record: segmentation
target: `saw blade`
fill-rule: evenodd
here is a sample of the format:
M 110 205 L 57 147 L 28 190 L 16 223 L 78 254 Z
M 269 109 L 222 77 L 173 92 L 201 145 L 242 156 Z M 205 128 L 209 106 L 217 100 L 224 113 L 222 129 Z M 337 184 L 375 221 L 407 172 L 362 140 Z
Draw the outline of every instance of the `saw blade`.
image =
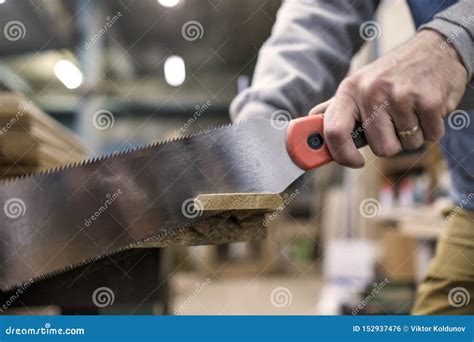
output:
M 27 281 L 34 281 L 72 268 L 103 256 L 112 254 L 145 240 L 171 232 L 176 229 L 207 218 L 193 207 L 193 200 L 198 194 L 213 193 L 280 193 L 305 172 L 292 162 L 286 150 L 285 139 L 286 128 L 281 123 L 268 120 L 256 120 L 218 128 L 195 135 L 131 150 L 7 182 L 0 186 L 0 198 L 3 208 L 0 226 L 0 289 L 7 290 Z

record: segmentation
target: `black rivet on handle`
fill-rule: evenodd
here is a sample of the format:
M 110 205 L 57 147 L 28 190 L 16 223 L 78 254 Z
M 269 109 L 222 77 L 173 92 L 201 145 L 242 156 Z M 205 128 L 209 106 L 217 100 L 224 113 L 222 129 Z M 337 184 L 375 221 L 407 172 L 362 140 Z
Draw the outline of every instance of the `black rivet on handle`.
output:
M 324 143 L 324 139 L 322 135 L 318 133 L 312 133 L 307 139 L 307 143 L 310 148 L 316 150 L 320 149 L 323 145 Z

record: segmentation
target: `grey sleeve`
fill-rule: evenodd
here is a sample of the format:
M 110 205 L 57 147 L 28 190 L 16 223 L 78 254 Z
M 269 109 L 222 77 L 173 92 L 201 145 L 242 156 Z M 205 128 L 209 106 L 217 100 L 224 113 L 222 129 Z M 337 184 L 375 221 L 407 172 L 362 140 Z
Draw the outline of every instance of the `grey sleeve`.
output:
M 468 72 L 469 79 L 473 77 L 474 61 L 474 0 L 460 0 L 459 2 L 451 6 L 447 9 L 435 15 L 432 21 L 420 27 L 420 29 L 429 28 L 437 31 L 447 37 L 446 43 L 450 43 L 454 46 L 458 53 Z
M 312 107 L 333 95 L 339 83 L 347 73 L 353 56 L 361 46 L 364 41 L 359 32 L 363 23 L 366 28 L 365 34 L 377 34 L 376 23 L 368 22 L 372 18 L 380 0 L 349 1 L 345 0 L 286 0 L 278 11 L 277 18 L 270 37 L 260 50 L 251 87 L 239 94 L 230 105 L 231 117 L 233 121 L 239 121 L 258 116 L 269 117 L 277 110 L 285 110 L 294 117 L 306 115 Z

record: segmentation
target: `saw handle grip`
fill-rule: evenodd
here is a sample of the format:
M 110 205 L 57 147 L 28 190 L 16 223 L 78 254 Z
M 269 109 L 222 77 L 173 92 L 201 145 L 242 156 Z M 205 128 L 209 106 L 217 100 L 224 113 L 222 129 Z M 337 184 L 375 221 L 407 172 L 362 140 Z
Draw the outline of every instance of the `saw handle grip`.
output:
M 312 115 L 296 119 L 290 121 L 286 133 L 286 147 L 289 155 L 295 164 L 304 170 L 310 170 L 325 164 L 329 163 L 332 159 L 324 138 L 323 115 Z M 367 144 L 362 124 L 357 122 L 352 132 L 352 138 L 354 143 L 357 148 L 361 148 Z

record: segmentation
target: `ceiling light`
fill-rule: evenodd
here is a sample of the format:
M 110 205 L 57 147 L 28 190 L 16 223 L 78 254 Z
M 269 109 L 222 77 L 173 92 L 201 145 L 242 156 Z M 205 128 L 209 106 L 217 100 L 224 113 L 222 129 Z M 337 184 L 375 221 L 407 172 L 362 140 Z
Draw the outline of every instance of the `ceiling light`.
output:
M 186 73 L 185 70 L 185 64 L 183 59 L 179 56 L 174 55 L 167 58 L 164 64 L 164 71 L 165 79 L 168 84 L 172 86 L 180 86 L 185 80 Z
M 158 1 L 162 6 L 167 7 L 172 7 L 176 6 L 179 2 L 179 0 L 158 0 Z
M 67 60 L 61 60 L 56 63 L 54 68 L 54 72 L 57 78 L 69 89 L 75 89 L 79 87 L 82 83 L 83 79 L 83 75 L 82 73 L 75 64 Z

